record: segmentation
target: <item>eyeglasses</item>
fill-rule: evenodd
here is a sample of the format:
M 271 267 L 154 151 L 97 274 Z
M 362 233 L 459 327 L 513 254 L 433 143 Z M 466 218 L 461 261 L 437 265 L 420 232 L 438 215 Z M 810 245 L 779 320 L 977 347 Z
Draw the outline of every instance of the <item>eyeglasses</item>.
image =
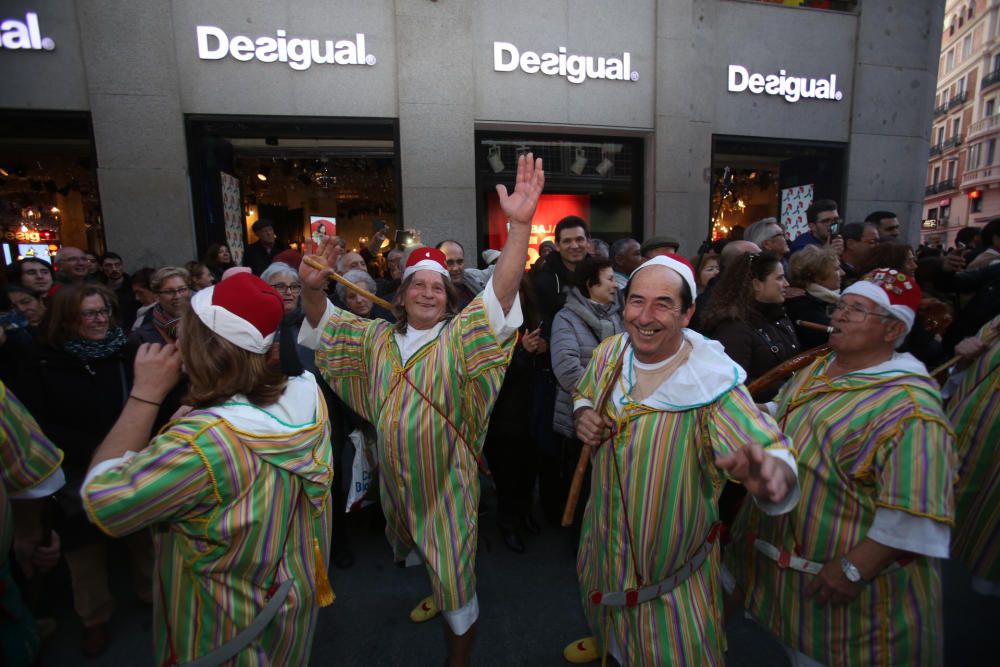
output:
M 277 291 L 280 292 L 298 293 L 301 292 L 302 288 L 301 284 L 293 284 L 278 283 L 270 285 Z
M 828 218 L 826 219 L 820 219 L 816 220 L 816 224 L 842 224 L 843 220 L 840 218 Z
M 167 289 L 158 290 L 157 294 L 170 297 L 180 296 L 186 294 L 191 290 L 187 287 L 181 287 L 183 288 Z
M 846 313 L 846 320 L 857 323 L 863 322 L 870 316 L 885 318 L 890 318 L 893 316 L 874 311 L 870 311 L 857 305 L 850 305 L 842 301 L 838 301 L 827 308 L 828 315 L 832 317 L 836 313 L 843 311 Z
M 111 309 L 109 308 L 102 309 L 82 311 L 80 316 L 87 321 L 94 321 L 102 317 L 109 318 L 111 314 Z

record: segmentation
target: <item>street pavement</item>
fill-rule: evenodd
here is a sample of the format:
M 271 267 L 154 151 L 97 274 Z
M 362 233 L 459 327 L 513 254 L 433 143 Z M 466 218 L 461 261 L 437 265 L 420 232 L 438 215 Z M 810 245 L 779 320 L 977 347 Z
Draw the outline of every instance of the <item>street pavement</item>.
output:
M 577 591 L 573 537 L 569 531 L 547 526 L 539 536 L 526 536 L 527 552 L 518 555 L 504 547 L 491 511 L 482 517 L 478 566 L 478 586 L 481 614 L 474 658 L 475 666 L 565 667 L 560 651 L 568 642 L 588 634 Z M 402 569 L 395 566 L 373 507 L 351 518 L 352 545 L 356 561 L 351 569 L 331 569 L 330 576 L 338 601 L 319 613 L 311 664 L 342 667 L 418 665 L 439 666 L 446 660 L 441 617 L 419 625 L 408 621 L 409 610 L 430 591 L 423 566 Z M 151 613 L 131 596 L 125 551 L 116 555 L 111 569 L 119 604 L 112 623 L 112 644 L 99 659 L 85 660 L 79 651 L 80 630 L 65 586 L 56 587 L 62 594 L 52 596 L 51 603 L 61 609 L 58 634 L 49 640 L 41 665 L 45 666 L 82 665 L 97 667 L 152 666 Z M 1000 599 L 984 599 L 970 592 L 968 576 L 950 562 L 945 566 L 946 665 L 984 664 L 982 658 L 1000 653 L 1000 633 L 996 633 L 996 619 L 1000 618 Z M 729 650 L 726 663 L 731 667 L 782 667 L 789 663 L 777 642 L 753 622 L 737 617 L 728 623 Z M 489 493 L 484 493 L 484 506 L 490 506 Z

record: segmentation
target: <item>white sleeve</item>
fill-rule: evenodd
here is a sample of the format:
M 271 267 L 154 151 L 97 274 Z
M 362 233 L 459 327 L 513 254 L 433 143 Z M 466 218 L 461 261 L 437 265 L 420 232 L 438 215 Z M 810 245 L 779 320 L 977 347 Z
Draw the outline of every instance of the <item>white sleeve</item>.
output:
M 759 404 L 763 409 L 763 411 L 770 415 L 772 418 L 776 417 L 778 407 L 776 401 L 771 401 L 764 404 Z
M 778 450 L 764 450 L 765 455 L 779 459 L 788 465 L 791 469 L 796 479 L 795 487 L 789 492 L 783 500 L 775 503 L 762 501 L 754 496 L 754 501 L 760 510 L 770 516 L 784 514 L 792 510 L 797 504 L 801 496 L 801 490 L 798 480 L 797 464 L 790 451 L 780 449 Z
M 581 398 L 574 401 L 573 408 L 574 413 L 578 410 L 585 407 L 593 408 L 593 402 L 589 399 Z
M 308 318 L 304 318 L 297 339 L 297 343 L 315 351 L 319 346 L 323 331 L 328 321 L 334 314 L 336 309 L 332 303 L 327 298 L 326 303 L 326 308 L 320 322 L 320 327 L 314 328 L 309 324 Z
M 866 536 L 883 545 L 902 550 L 938 558 L 948 558 L 951 538 L 951 526 L 925 517 L 916 516 L 902 511 L 879 507 L 876 511 L 873 523 Z
M 13 500 L 30 500 L 47 497 L 54 494 L 65 485 L 66 481 L 65 475 L 61 467 L 59 467 L 41 482 L 33 486 L 15 493 L 11 493 L 9 498 Z
M 93 466 L 88 472 L 80 488 L 81 497 L 85 490 L 91 480 L 98 475 L 106 471 L 123 465 L 136 456 L 136 452 L 130 451 L 126 451 L 123 456 L 105 460 Z
M 515 334 L 523 322 L 523 318 L 518 294 L 515 295 L 512 305 L 508 313 L 504 315 L 502 307 L 493 290 L 491 277 L 484 290 L 484 303 L 489 321 L 498 341 L 502 343 Z

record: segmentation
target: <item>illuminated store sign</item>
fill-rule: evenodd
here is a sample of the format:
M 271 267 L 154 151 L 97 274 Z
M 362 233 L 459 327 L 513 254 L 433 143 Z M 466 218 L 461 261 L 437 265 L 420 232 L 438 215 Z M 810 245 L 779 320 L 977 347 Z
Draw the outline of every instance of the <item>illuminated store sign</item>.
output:
M 10 18 L 0 21 L 0 48 L 8 50 L 18 50 L 51 51 L 55 49 L 55 42 L 51 38 L 42 36 L 39 24 L 38 15 L 32 12 L 27 12 L 23 22 L 17 19 Z
M 799 99 L 842 100 L 843 94 L 837 88 L 837 74 L 832 74 L 827 78 L 808 78 L 787 75 L 784 69 L 779 70 L 778 74 L 767 75 L 749 72 L 748 68 L 738 65 L 730 65 L 728 72 L 728 91 L 735 93 L 748 91 L 752 94 L 763 94 L 782 97 L 790 103 L 796 103 Z
M 236 60 L 245 62 L 255 60 L 266 63 L 281 62 L 298 71 L 308 70 L 313 64 L 346 65 L 376 65 L 376 57 L 366 51 L 366 42 L 364 33 L 357 33 L 353 40 L 345 39 L 336 41 L 328 39 L 288 38 L 285 30 L 276 30 L 275 36 L 264 36 L 252 37 L 237 34 L 230 38 L 223 29 L 213 26 L 196 26 L 199 59 L 218 60 L 231 56 Z
M 541 73 L 550 76 L 560 76 L 575 84 L 581 83 L 588 79 L 601 79 L 625 81 L 638 81 L 639 73 L 631 70 L 631 57 L 629 52 L 624 52 L 621 58 L 610 58 L 569 54 L 566 47 L 559 47 L 557 52 L 538 53 L 531 51 L 520 51 L 515 45 L 504 42 L 493 42 L 494 72 L 510 72 L 518 69 L 527 74 Z

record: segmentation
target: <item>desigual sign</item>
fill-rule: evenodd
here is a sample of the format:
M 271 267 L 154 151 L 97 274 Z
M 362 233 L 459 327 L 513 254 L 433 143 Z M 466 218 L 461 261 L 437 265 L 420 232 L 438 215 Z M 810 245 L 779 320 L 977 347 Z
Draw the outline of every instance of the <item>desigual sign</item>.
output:
M 366 42 L 364 33 L 356 33 L 354 40 L 344 39 L 335 41 L 330 39 L 288 38 L 285 30 L 277 29 L 274 36 L 265 35 L 252 38 L 244 35 L 236 35 L 230 38 L 223 29 L 213 26 L 196 26 L 199 59 L 218 60 L 231 56 L 236 60 L 245 62 L 255 60 L 266 63 L 281 62 L 298 71 L 308 70 L 313 64 L 334 65 L 376 65 L 376 57 L 366 51 Z
M 588 56 L 569 54 L 566 47 L 558 47 L 558 52 L 539 53 L 531 51 L 520 51 L 515 45 L 505 42 L 493 42 L 494 72 L 510 72 L 518 69 L 527 74 L 540 74 L 563 77 L 572 83 L 579 84 L 588 79 L 600 79 L 626 81 L 636 81 L 640 78 L 638 72 L 631 69 L 631 57 L 629 52 L 624 52 L 621 57 Z
M 18 19 L 8 18 L 0 21 L 0 48 L 10 50 L 51 51 L 55 49 L 55 43 L 53 39 L 42 36 L 37 13 L 27 12 L 24 21 Z
M 813 78 L 789 76 L 783 68 L 776 74 L 767 74 L 751 73 L 747 68 L 739 65 L 730 65 L 728 72 L 728 91 L 735 93 L 747 91 L 753 94 L 763 94 L 782 97 L 791 104 L 801 99 L 814 99 L 840 101 L 844 95 L 837 88 L 837 74 L 830 74 L 828 78 Z

